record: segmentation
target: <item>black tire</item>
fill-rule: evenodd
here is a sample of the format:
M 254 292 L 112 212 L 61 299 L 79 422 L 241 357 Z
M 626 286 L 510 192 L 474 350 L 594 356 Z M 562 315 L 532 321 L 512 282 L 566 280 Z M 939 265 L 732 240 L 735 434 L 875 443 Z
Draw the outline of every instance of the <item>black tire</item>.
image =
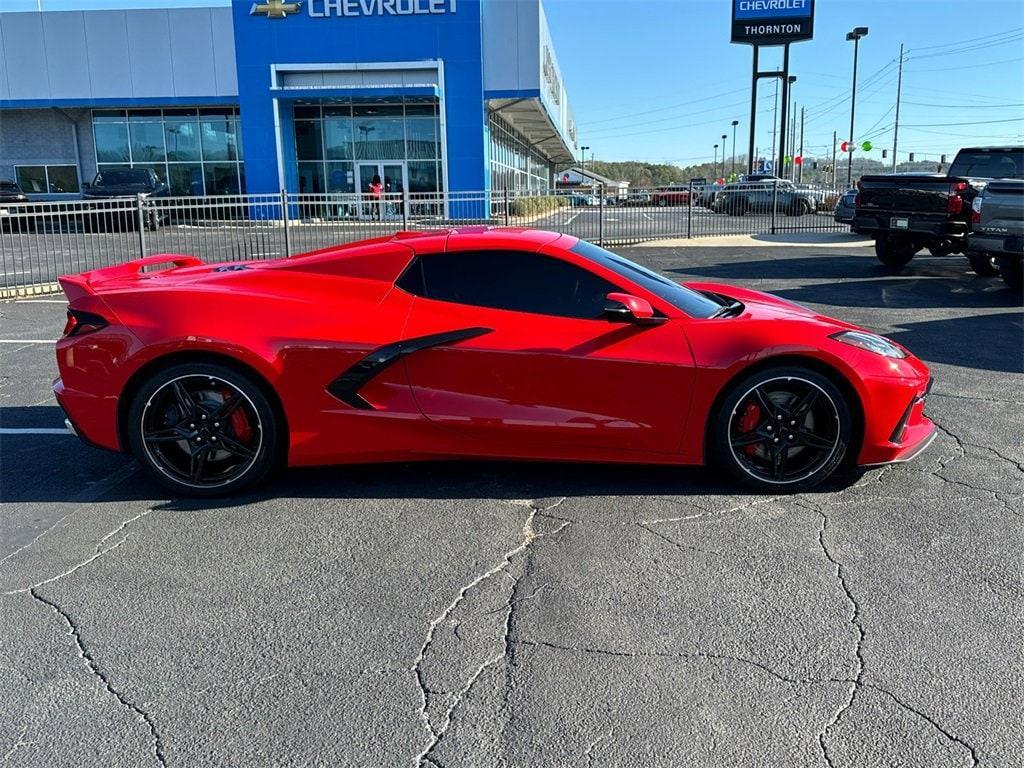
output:
M 1011 289 L 1019 293 L 1024 289 L 1024 263 L 1019 256 L 1015 259 L 1005 258 L 1000 259 L 1000 275 L 1005 284 Z
M 727 395 L 711 426 L 709 448 L 716 465 L 738 482 L 759 491 L 774 492 L 798 492 L 814 487 L 829 478 L 843 462 L 852 434 L 850 407 L 839 388 L 827 377 L 810 369 L 786 366 L 767 369 L 752 374 L 735 383 Z
M 875 238 L 875 251 L 877 259 L 884 265 L 892 269 L 900 269 L 910 262 L 919 249 L 915 243 L 902 237 L 890 235 L 881 235 Z
M 126 430 L 131 451 L 156 481 L 177 495 L 207 497 L 236 493 L 257 483 L 274 469 L 283 453 L 284 431 L 264 390 L 250 375 L 220 364 L 203 362 L 185 362 L 157 371 L 141 385 L 128 408 Z
M 787 215 L 791 216 L 798 217 L 811 213 L 810 205 L 807 201 L 802 199 L 800 200 L 796 200 L 787 211 Z
M 975 274 L 981 277 L 992 277 L 1000 275 L 1000 271 L 995 262 L 993 255 L 988 253 L 975 252 L 966 254 L 970 265 Z
M 658 201 L 658 206 L 661 207 L 667 207 L 668 203 L 666 199 L 661 197 Z

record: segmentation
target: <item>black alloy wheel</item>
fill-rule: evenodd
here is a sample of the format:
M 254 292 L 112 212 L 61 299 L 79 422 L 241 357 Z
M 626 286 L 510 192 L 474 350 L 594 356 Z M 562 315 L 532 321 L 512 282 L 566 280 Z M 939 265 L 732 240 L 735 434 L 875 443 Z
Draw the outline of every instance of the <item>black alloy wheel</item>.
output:
M 715 452 L 719 463 L 735 478 L 748 486 L 764 491 L 798 491 L 815 486 L 830 476 L 843 460 L 850 440 L 851 424 L 848 405 L 839 389 L 826 377 L 814 371 L 797 368 L 776 368 L 758 373 L 738 384 L 727 399 L 717 419 Z
M 260 388 L 244 374 L 216 364 L 182 364 L 159 372 L 145 383 L 131 405 L 129 415 L 129 437 L 133 452 L 161 484 L 178 494 L 208 496 L 237 491 L 262 479 L 277 462 L 279 433 L 273 410 Z

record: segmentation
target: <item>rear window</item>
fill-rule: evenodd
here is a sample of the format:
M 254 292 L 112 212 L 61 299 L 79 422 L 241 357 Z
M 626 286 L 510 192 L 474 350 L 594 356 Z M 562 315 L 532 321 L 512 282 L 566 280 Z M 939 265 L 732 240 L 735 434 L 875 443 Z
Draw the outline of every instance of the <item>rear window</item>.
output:
M 709 318 L 719 310 L 722 305 L 705 296 L 664 277 L 625 258 L 586 241 L 581 240 L 570 250 L 594 262 L 639 285 L 692 317 Z
M 961 151 L 956 157 L 949 170 L 949 176 L 984 178 L 1024 178 L 1024 147 L 1012 150 L 986 151 Z
M 96 177 L 96 183 L 101 184 L 115 185 L 130 184 L 148 184 L 150 181 L 149 171 L 142 169 L 117 169 L 105 171 Z

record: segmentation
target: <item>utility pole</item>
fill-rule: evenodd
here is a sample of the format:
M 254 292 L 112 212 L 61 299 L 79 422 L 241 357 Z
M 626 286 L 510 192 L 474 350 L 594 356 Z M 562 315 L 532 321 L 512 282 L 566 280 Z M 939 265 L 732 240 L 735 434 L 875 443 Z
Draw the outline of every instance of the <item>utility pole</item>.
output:
M 846 35 L 846 41 L 854 41 L 854 52 L 851 99 L 851 111 L 849 140 L 847 187 L 852 186 L 852 168 L 854 141 L 855 119 L 855 110 L 859 40 L 867 35 L 869 31 L 867 27 L 856 27 Z
M 799 153 L 801 157 L 801 163 L 797 172 L 798 174 L 798 181 L 802 183 L 803 168 L 804 140 L 804 130 L 805 108 L 801 105 L 800 116 L 800 130 Z
M 732 141 L 732 157 L 730 167 L 730 175 L 735 175 L 735 156 L 736 134 L 736 130 L 739 120 L 732 120 L 731 125 L 733 130 Z
M 833 189 L 837 189 L 836 180 L 836 167 L 837 157 L 836 153 L 837 143 L 837 131 L 833 131 L 833 143 L 831 180 Z
M 775 159 L 776 140 L 776 136 L 778 129 L 778 114 L 779 80 L 775 79 L 775 93 L 773 111 L 772 140 L 772 148 L 770 158 Z
M 791 119 L 790 135 L 789 142 L 791 158 L 797 154 L 797 123 L 795 119 Z M 796 168 L 795 161 L 791 159 L 789 172 L 791 181 L 796 181 Z M 796 115 L 795 107 L 791 104 L 790 110 L 792 115 Z
M 900 52 L 898 82 L 896 102 L 892 160 L 892 172 L 895 173 L 897 166 L 897 153 L 900 109 L 902 80 L 902 72 L 904 52 L 904 46 L 901 42 Z

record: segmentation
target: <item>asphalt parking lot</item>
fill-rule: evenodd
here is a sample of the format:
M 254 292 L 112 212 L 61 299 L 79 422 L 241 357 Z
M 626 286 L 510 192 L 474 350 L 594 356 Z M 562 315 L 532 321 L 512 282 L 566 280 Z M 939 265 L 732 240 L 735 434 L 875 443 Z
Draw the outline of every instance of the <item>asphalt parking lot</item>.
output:
M 763 289 L 892 336 L 930 363 L 937 380 L 926 411 L 941 426 L 938 441 L 913 463 L 874 470 L 814 492 L 784 498 L 745 494 L 702 471 L 658 468 L 454 463 L 290 471 L 256 496 L 211 502 L 169 500 L 125 458 L 91 449 L 60 433 L 62 418 L 48 391 L 64 309 L 57 297 L 0 304 L 0 593 L 0 757 L 11 766 L 415 765 L 454 766 L 1019 766 L 1024 752 L 1024 415 L 1024 331 L 1020 301 L 997 280 L 973 277 L 964 258 L 916 258 L 900 277 L 883 273 L 869 247 L 689 247 L 622 248 L 622 252 L 677 279 L 719 280 Z

